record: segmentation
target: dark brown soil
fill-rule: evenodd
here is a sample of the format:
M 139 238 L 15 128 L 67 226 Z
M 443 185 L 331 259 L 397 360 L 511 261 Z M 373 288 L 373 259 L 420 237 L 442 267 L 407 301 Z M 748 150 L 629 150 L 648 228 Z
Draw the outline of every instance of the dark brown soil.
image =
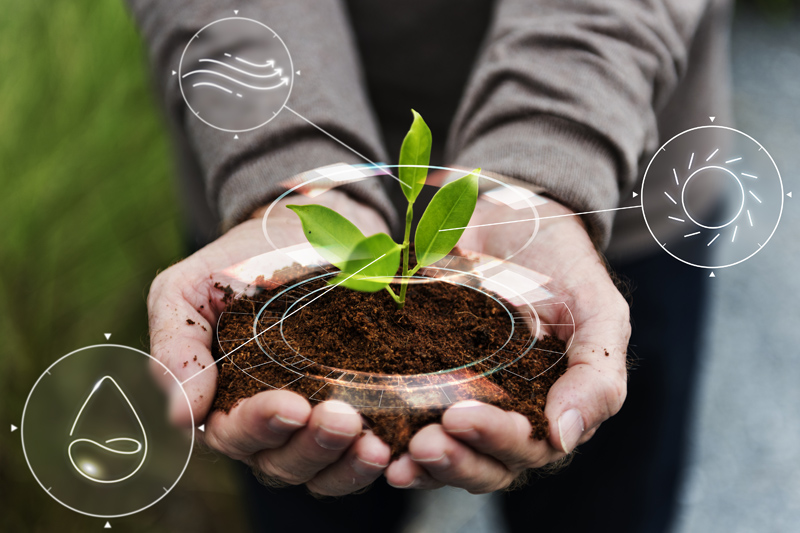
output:
M 310 361 L 335 369 L 394 375 L 426 374 L 457 368 L 483 358 L 502 347 L 508 353 L 519 352 L 529 334 L 513 336 L 508 343 L 511 321 L 504 307 L 475 289 L 448 283 L 425 283 L 409 285 L 406 307 L 400 312 L 386 292 L 364 293 L 347 290 L 337 290 L 297 312 L 284 320 L 282 338 L 280 328 L 275 327 L 258 336 L 262 345 L 278 353 L 288 353 L 287 345 Z M 272 363 L 255 341 L 244 344 L 253 334 L 254 314 L 281 289 L 260 288 L 255 296 L 233 300 L 230 288 L 219 288 L 225 292 L 228 305 L 219 323 L 218 336 L 227 352 L 242 345 L 231 357 L 233 361 L 222 359 L 214 407 L 228 413 L 240 400 L 262 391 L 283 388 L 294 391 L 314 401 L 335 398 L 334 387 L 323 387 L 325 382 L 313 379 L 298 379 L 298 374 Z M 549 433 L 544 411 L 546 397 L 551 385 L 566 371 L 566 357 L 559 359 L 565 348 L 565 342 L 547 335 L 536 342 L 535 347 L 507 369 L 476 378 L 446 393 L 449 400 L 475 399 L 523 414 L 531 421 L 533 439 L 546 439 Z M 412 436 L 425 425 L 440 421 L 444 408 L 420 408 L 407 405 L 398 392 L 393 408 L 364 407 L 359 409 L 374 433 L 390 445 L 394 457 L 405 451 Z M 312 272 L 292 266 L 273 282 L 308 279 Z M 462 370 L 463 375 L 476 375 L 485 370 L 476 366 Z M 325 281 L 316 280 L 303 287 L 313 289 L 325 286 Z M 213 347 L 215 360 L 224 355 L 216 341 Z M 535 379 L 527 381 L 517 376 L 535 376 L 545 372 Z M 241 371 L 256 366 L 248 371 L 252 379 Z

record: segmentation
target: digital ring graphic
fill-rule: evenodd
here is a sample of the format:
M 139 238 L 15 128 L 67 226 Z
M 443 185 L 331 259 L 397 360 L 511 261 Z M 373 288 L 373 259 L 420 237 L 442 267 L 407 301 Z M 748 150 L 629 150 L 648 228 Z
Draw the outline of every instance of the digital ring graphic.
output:
M 508 318 L 510 334 L 499 349 L 462 366 L 424 374 L 407 375 L 371 373 L 322 365 L 298 352 L 282 332 L 286 319 L 313 304 L 333 288 L 328 285 L 311 289 L 307 286 L 317 280 L 325 280 L 339 274 L 306 244 L 265 254 L 246 267 L 245 271 L 279 270 L 274 261 L 288 252 L 294 262 L 313 270 L 313 276 L 276 285 L 280 290 L 266 302 L 249 298 L 243 291 L 235 299 L 251 303 L 252 331 L 247 334 L 257 341 L 258 355 L 239 359 L 240 349 L 250 339 L 239 337 L 229 338 L 223 334 L 230 310 L 223 311 L 217 326 L 217 342 L 226 365 L 233 365 L 242 377 L 254 380 L 268 390 L 285 388 L 291 385 L 291 390 L 303 392 L 310 401 L 337 399 L 346 402 L 363 411 L 411 408 L 444 408 L 458 401 L 470 399 L 485 401 L 492 399 L 497 390 L 483 378 L 495 372 L 505 372 L 514 379 L 530 382 L 551 368 L 565 355 L 574 336 L 575 324 L 568 306 L 535 280 L 541 276 L 518 265 L 480 254 L 469 256 L 481 258 L 470 272 L 447 266 L 463 261 L 463 257 L 448 256 L 411 279 L 409 283 L 449 283 L 479 291 L 499 304 Z M 555 333 L 555 327 L 560 338 L 569 339 L 566 350 L 555 355 L 555 363 L 535 376 L 516 367 L 530 353 L 542 335 Z M 273 381 L 263 381 L 256 371 L 265 365 L 277 365 L 283 369 L 282 373 L 269 372 Z M 280 331 L 280 341 L 263 342 L 264 332 Z M 548 321 L 559 316 L 557 325 Z
M 724 126 L 708 125 L 684 131 L 666 142 L 655 154 L 646 170 L 641 191 L 642 208 L 646 224 L 652 236 L 665 251 L 682 262 L 699 268 L 723 268 L 739 264 L 759 252 L 768 242 L 777 228 L 782 214 L 784 190 L 779 170 L 773 159 L 763 146 L 750 136 L 738 130 Z
M 168 409 L 168 399 L 152 378 L 150 369 L 161 369 L 166 380 L 172 380 L 184 393 L 183 397 L 191 413 L 191 404 L 180 382 L 163 364 L 144 352 L 123 345 L 104 344 L 84 347 L 61 357 L 40 376 L 31 390 L 24 406 L 20 430 L 24 457 L 33 476 L 45 492 L 63 506 L 78 513 L 99 518 L 116 518 L 134 514 L 150 507 L 162 499 L 177 485 L 191 458 L 194 437 L 171 425 L 164 414 Z
M 242 17 L 229 17 L 212 22 L 198 31 L 187 44 L 182 54 L 177 73 L 181 94 L 186 104 L 196 117 L 211 127 L 231 133 L 251 131 L 268 123 L 286 106 L 294 81 L 294 69 L 290 53 L 280 36 L 262 22 Z

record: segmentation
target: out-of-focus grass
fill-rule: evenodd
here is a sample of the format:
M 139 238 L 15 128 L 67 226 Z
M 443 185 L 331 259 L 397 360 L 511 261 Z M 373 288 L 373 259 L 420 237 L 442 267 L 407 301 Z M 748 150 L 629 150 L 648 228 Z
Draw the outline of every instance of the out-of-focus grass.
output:
M 103 332 L 113 333 L 111 341 L 147 350 L 145 295 L 154 275 L 182 254 L 182 240 L 165 131 L 151 94 L 142 46 L 133 24 L 121 0 L 4 0 L 0 17 L 0 355 L 0 443 L 1 531 L 81 531 L 101 528 L 103 523 L 65 510 L 45 494 L 32 478 L 23 458 L 18 432 L 9 433 L 9 424 L 19 425 L 25 398 L 38 376 L 60 356 L 85 345 L 105 342 Z M 180 525 L 198 531 L 216 529 L 206 516 L 220 498 L 207 495 L 231 483 L 220 477 L 220 467 L 197 458 L 173 495 L 142 515 L 117 521 L 123 529 L 173 530 Z

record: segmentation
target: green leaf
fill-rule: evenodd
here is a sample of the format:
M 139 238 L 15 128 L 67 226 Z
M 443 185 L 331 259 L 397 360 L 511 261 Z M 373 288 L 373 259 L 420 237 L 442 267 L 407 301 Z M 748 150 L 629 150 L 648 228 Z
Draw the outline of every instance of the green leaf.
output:
M 308 240 L 319 254 L 335 266 L 341 269 L 351 256 L 351 252 L 365 237 L 357 227 L 344 217 L 336 212 L 326 207 L 312 204 L 313 205 L 288 205 L 287 207 L 297 214 L 301 221 L 304 232 Z
M 425 184 L 430 160 L 432 141 L 431 131 L 420 115 L 412 109 L 413 123 L 402 144 L 399 160 L 399 177 L 404 195 L 410 203 L 414 202 Z M 411 167 L 402 165 L 418 165 L 422 167 Z
M 349 260 L 339 268 L 343 271 L 329 282 L 329 284 L 338 284 L 344 287 L 364 292 L 374 292 L 382 289 L 390 283 L 397 272 L 400 260 L 402 246 L 396 243 L 386 233 L 378 233 L 362 240 L 352 251 Z
M 443 258 L 455 247 L 470 219 L 477 203 L 479 174 L 481 169 L 476 169 L 471 173 L 442 187 L 434 196 L 421 218 L 415 234 L 415 248 L 417 263 L 422 266 L 428 266 Z

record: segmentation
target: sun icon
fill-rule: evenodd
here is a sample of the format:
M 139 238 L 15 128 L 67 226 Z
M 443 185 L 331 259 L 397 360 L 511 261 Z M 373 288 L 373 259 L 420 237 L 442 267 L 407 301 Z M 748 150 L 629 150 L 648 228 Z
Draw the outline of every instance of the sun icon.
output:
M 744 261 L 762 249 L 777 228 L 783 206 L 783 187 L 778 169 L 768 152 L 753 138 L 737 130 L 722 126 L 704 126 L 688 130 L 672 138 L 659 149 L 646 170 L 641 193 L 644 218 L 652 235 L 663 249 L 684 263 L 701 268 L 724 268 Z

